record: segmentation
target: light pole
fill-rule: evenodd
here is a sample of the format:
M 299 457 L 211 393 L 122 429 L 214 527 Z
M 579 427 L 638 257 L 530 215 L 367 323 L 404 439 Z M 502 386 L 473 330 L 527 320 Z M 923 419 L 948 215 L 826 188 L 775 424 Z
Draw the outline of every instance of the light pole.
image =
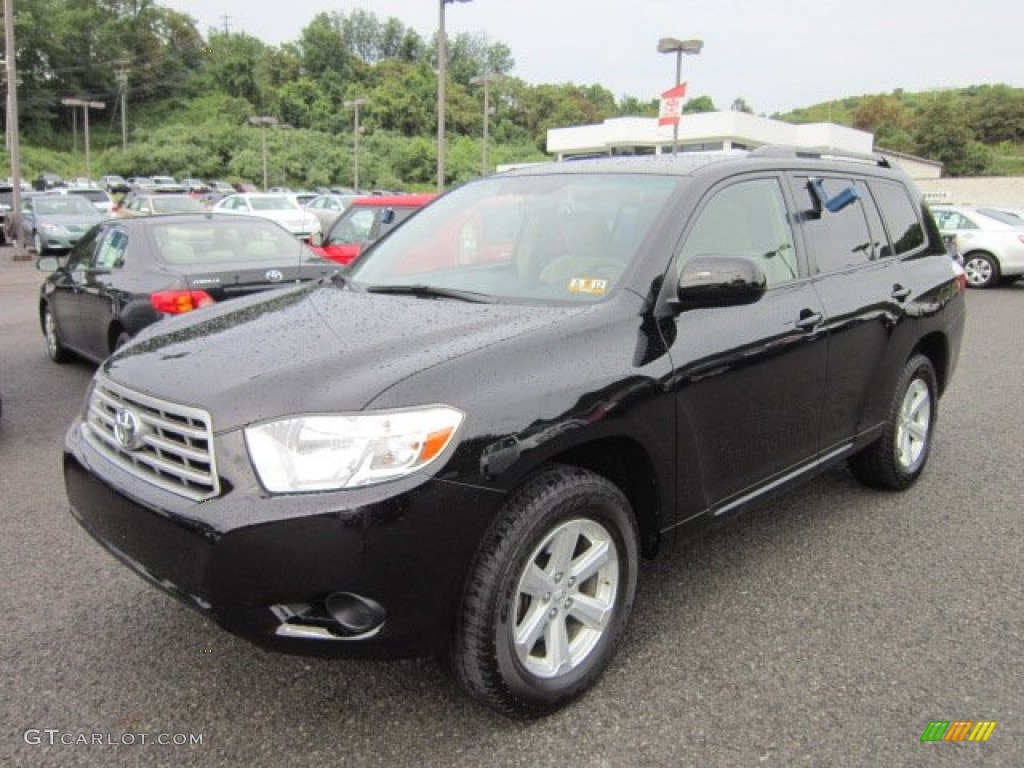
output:
M 489 99 L 489 83 L 493 82 L 497 83 L 503 80 L 504 76 L 498 73 L 490 73 L 479 76 L 475 76 L 470 79 L 470 84 L 483 84 L 484 88 L 483 138 L 482 155 L 482 166 L 481 175 L 484 176 L 488 175 L 488 160 L 487 156 L 488 150 L 489 116 L 491 110 Z
M 90 143 L 89 132 L 89 109 L 101 109 L 105 108 L 105 103 L 74 98 L 63 98 L 60 102 L 64 105 L 74 107 L 82 107 L 84 118 L 84 134 L 86 173 L 87 178 L 91 179 Z
M 13 233 L 15 242 L 19 248 L 15 250 L 14 260 L 23 260 L 28 258 L 24 246 L 21 217 L 18 213 L 21 209 L 21 176 L 19 126 L 19 112 L 17 96 L 17 84 L 15 45 L 13 0 L 3 0 L 4 18 L 4 34 L 6 57 L 3 62 L 6 72 L 7 96 L 6 130 L 9 149 L 12 191 L 12 219 L 14 226 Z
M 447 55 L 447 41 L 445 29 L 445 5 L 454 2 L 468 3 L 472 0 L 439 0 L 439 28 L 437 45 L 438 65 L 437 134 L 437 192 L 443 192 L 444 183 L 445 161 L 445 90 Z
M 344 107 L 354 107 L 353 172 L 354 188 L 357 193 L 359 192 L 359 145 L 360 123 L 360 107 L 368 103 L 368 100 L 364 98 L 357 98 L 352 100 L 347 100 L 343 102 Z
M 697 39 L 681 40 L 666 37 L 659 40 L 657 47 L 658 53 L 676 53 L 676 70 L 675 85 L 679 86 L 682 81 L 681 60 L 683 53 L 695 55 L 700 54 L 704 44 L 702 40 Z M 674 157 L 677 153 L 678 133 L 678 119 L 673 127 L 673 134 L 672 153 Z
M 267 126 L 277 125 L 278 121 L 274 116 L 253 116 L 249 118 L 249 123 L 255 125 L 260 126 L 261 130 L 262 171 L 263 181 L 263 191 L 266 192 L 268 183 L 267 154 L 266 135 L 266 130 Z

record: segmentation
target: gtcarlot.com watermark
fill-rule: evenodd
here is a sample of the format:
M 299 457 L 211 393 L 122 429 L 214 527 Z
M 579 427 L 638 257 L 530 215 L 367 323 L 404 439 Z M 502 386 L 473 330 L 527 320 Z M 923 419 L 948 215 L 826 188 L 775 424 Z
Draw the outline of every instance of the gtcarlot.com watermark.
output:
M 32 728 L 23 731 L 23 741 L 29 745 L 70 746 L 96 745 L 101 746 L 123 746 L 146 745 L 171 746 L 193 746 L 202 745 L 204 741 L 204 733 L 151 733 L 147 732 L 131 733 L 105 733 L 64 731 L 60 729 L 42 729 Z

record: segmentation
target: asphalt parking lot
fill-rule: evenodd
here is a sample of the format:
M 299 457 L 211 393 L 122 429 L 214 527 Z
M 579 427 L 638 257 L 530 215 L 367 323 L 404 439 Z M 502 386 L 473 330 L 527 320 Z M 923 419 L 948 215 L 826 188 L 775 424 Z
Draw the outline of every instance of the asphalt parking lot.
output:
M 1021 464 L 1024 423 L 1024 284 L 969 294 L 969 325 L 958 372 L 941 406 L 938 434 L 928 471 L 915 488 L 901 495 L 868 491 L 841 468 L 699 540 L 672 548 L 642 570 L 637 605 L 623 650 L 599 686 L 576 705 L 541 722 L 514 723 L 471 703 L 436 663 L 327 661 L 269 654 L 233 637 L 142 582 L 90 540 L 67 513 L 60 472 L 61 435 L 79 407 L 93 368 L 84 362 L 58 366 L 47 360 L 35 310 L 39 273 L 0 247 L 0 523 L 0 573 L 4 627 L 0 765 L 54 765 L 635 766 L 1024 766 L 1024 495 Z M 922 732 L 932 720 L 997 721 L 986 743 L 921 743 Z

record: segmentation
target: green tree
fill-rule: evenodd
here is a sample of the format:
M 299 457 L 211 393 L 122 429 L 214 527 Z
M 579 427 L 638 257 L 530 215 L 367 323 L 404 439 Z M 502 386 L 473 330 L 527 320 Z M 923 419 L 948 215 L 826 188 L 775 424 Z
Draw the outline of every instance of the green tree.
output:
M 971 128 L 963 121 L 960 110 L 946 99 L 932 103 L 922 112 L 915 136 L 917 154 L 942 162 L 946 174 L 952 176 L 978 175 L 984 173 L 990 165 L 990 159 L 986 149 L 975 140 Z
M 683 113 L 687 114 L 707 112 L 715 112 L 716 108 L 712 100 L 709 96 L 704 95 L 688 100 L 683 107 Z

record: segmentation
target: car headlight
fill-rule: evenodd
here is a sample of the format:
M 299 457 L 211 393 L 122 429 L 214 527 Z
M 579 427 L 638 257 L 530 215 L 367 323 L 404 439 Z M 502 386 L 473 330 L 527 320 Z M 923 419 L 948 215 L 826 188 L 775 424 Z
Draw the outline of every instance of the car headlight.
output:
M 64 226 L 58 224 L 42 223 L 39 228 L 43 231 L 52 234 L 63 234 L 67 231 Z
M 269 492 L 282 493 L 332 490 L 362 486 L 396 479 L 426 467 L 448 447 L 464 418 L 462 411 L 446 406 L 436 405 L 409 409 L 346 414 L 297 416 L 247 427 L 244 431 L 249 454 L 261 482 Z

